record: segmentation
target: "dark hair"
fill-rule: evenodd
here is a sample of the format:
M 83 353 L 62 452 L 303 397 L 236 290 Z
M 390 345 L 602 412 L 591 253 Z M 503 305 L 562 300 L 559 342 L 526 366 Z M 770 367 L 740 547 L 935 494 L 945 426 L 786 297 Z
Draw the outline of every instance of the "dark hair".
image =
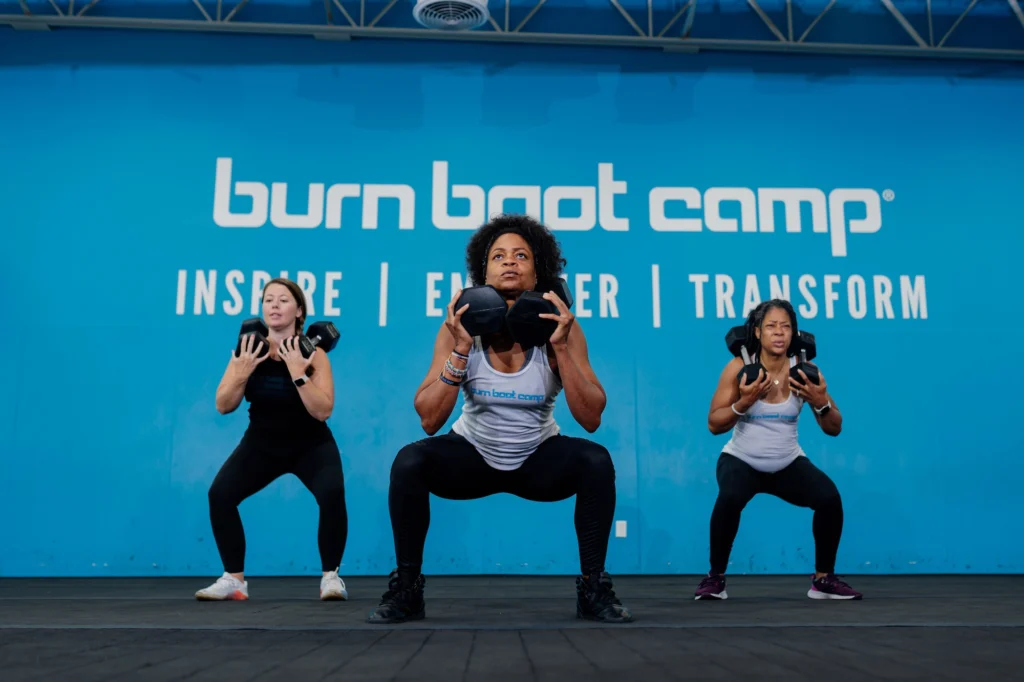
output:
M 286 287 L 295 300 L 301 311 L 300 315 L 295 321 L 294 334 L 299 335 L 303 334 L 307 313 L 307 302 L 302 288 L 295 282 L 285 278 L 278 277 L 270 280 L 265 286 L 261 295 L 262 300 L 269 286 L 276 284 Z M 312 364 L 306 369 L 306 376 L 312 376 L 315 371 Z
M 786 350 L 786 356 L 794 356 L 796 346 L 795 342 L 798 336 L 798 324 L 796 312 L 790 302 L 783 299 L 772 299 L 761 303 L 750 312 L 745 325 L 747 342 L 746 347 L 751 357 L 760 352 L 761 348 L 760 342 L 754 330 L 760 328 L 766 315 L 773 309 L 783 309 L 789 317 L 792 327 L 792 338 L 789 346 Z
M 466 253 L 466 261 L 467 269 L 473 284 L 478 286 L 486 283 L 486 268 L 489 251 L 495 240 L 504 234 L 511 233 L 517 234 L 526 241 L 533 253 L 535 271 L 537 275 L 538 285 L 550 284 L 562 274 L 566 261 L 562 256 L 560 245 L 549 229 L 537 220 L 527 215 L 515 214 L 503 214 L 493 218 L 475 232 L 468 242 Z

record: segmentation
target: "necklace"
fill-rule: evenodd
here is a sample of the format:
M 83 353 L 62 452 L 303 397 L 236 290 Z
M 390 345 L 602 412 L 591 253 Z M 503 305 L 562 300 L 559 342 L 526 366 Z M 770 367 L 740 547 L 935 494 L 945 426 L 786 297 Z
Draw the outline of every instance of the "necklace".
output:
M 772 379 L 774 385 L 777 386 L 779 385 L 780 379 L 775 377 L 774 373 L 768 371 L 767 367 L 765 367 L 765 372 L 770 379 Z M 780 372 L 780 375 L 787 370 L 786 363 L 784 362 Z M 756 361 L 759 362 L 761 361 L 759 356 L 756 356 Z
M 778 384 L 779 386 L 779 378 L 776 378 L 774 374 L 772 373 L 768 373 L 769 378 L 773 379 L 773 384 L 777 386 Z M 785 371 L 785 367 L 783 367 L 783 371 Z M 766 367 L 766 371 L 767 373 L 767 369 Z

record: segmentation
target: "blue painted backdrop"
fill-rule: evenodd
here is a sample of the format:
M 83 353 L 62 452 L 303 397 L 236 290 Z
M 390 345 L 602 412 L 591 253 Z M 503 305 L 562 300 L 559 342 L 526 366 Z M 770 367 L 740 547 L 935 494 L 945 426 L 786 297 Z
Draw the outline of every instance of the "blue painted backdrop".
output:
M 331 425 L 343 453 L 351 529 L 342 574 L 383 574 L 394 562 L 386 499 L 390 463 L 401 445 L 422 436 L 412 405 L 455 276 L 462 277 L 466 229 L 497 205 L 468 202 L 500 185 L 521 185 L 559 230 L 594 365 L 609 394 L 608 411 L 596 438 L 612 451 L 618 474 L 617 521 L 625 521 L 625 537 L 612 537 L 608 566 L 614 574 L 706 571 L 708 517 L 716 494 L 714 463 L 725 441 L 705 429 L 708 401 L 727 355 L 722 337 L 755 300 L 784 284 L 820 347 L 819 362 L 846 420 L 839 439 L 823 437 L 807 414 L 801 422 L 803 448 L 840 486 L 847 511 L 840 572 L 1015 572 L 1024 567 L 1024 549 L 1004 535 L 1022 514 L 1016 378 L 993 353 L 1020 334 L 1014 286 L 1022 240 L 1020 111 L 1024 110 L 1020 69 L 900 63 L 387 43 L 319 44 L 307 40 L 147 35 L 3 34 L 0 43 L 0 209 L 5 372 L 0 408 L 0 575 L 215 575 L 221 571 L 207 516 L 206 489 L 246 426 L 246 411 L 219 417 L 212 399 L 240 321 L 255 312 L 259 278 L 286 272 L 311 290 L 312 318 L 332 318 L 343 335 L 332 356 L 338 391 Z M 465 504 L 435 500 L 425 566 L 428 573 L 571 573 L 577 569 L 571 500 L 551 506 L 500 497 Z M 297 480 L 286 477 L 242 505 L 252 574 L 316 573 L 316 503 Z M 813 555 L 809 513 L 766 497 L 747 508 L 734 552 L 732 572 L 809 572 Z M 799 224 L 764 189 L 803 188 Z M 347 183 L 340 216 L 317 197 Z M 562 403 L 557 414 L 565 433 L 582 435 Z M 511 199 L 506 210 L 526 210 L 526 201 Z

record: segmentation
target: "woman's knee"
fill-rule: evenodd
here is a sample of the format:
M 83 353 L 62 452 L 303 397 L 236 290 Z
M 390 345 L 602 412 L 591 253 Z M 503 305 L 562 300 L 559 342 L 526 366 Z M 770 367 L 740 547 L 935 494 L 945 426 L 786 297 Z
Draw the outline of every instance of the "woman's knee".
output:
M 823 487 L 815 496 L 811 506 L 814 511 L 827 510 L 842 511 L 842 498 L 836 486 L 830 482 L 830 485 Z
M 615 476 L 615 470 L 613 461 L 609 451 L 604 446 L 587 440 L 585 445 L 580 450 L 578 455 L 581 467 L 587 475 L 614 480 Z
M 315 484 L 314 495 L 319 506 L 324 507 L 339 507 L 344 508 L 345 502 L 345 492 L 344 479 L 340 467 L 336 468 L 332 467 L 321 472 L 319 479 Z
M 417 480 L 423 476 L 428 456 L 426 450 L 418 443 L 410 443 L 402 448 L 396 456 L 391 469 L 391 484 L 400 484 Z
M 720 489 L 719 493 L 716 499 L 714 510 L 733 514 L 740 514 L 750 501 L 748 496 L 737 491 L 724 490 Z
M 208 501 L 211 508 L 228 508 L 237 507 L 239 503 L 231 485 L 229 481 L 219 475 L 211 485 L 208 491 Z

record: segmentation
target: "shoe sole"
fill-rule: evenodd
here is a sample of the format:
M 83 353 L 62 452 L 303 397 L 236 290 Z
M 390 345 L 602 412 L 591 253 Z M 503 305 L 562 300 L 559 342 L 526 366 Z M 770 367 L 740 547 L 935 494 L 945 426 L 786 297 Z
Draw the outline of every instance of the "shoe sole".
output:
M 586 614 L 577 607 L 577 619 L 581 619 L 596 622 L 615 624 L 624 623 L 629 623 L 634 622 L 634 618 L 631 613 L 626 617 L 619 619 L 606 619 L 600 618 L 592 614 Z
M 236 591 L 228 596 L 221 597 L 210 595 L 205 595 L 197 593 L 195 596 L 196 600 L 203 601 L 244 601 L 249 599 L 249 597 L 240 591 Z
M 323 595 L 321 595 L 320 600 L 323 601 L 348 601 L 348 595 L 346 591 L 342 593 L 330 593 Z
M 594 622 L 613 624 L 625 624 L 634 622 L 634 619 L 631 615 L 629 618 L 615 619 L 604 619 L 588 615 L 582 615 L 578 614 L 576 618 Z
M 723 590 L 722 592 L 716 594 L 712 594 L 696 595 L 694 599 L 700 601 L 703 600 L 707 601 L 720 600 L 724 600 L 728 599 L 727 592 Z
M 807 595 L 810 599 L 817 600 L 859 600 L 863 597 L 859 595 L 839 595 L 822 592 L 817 590 L 812 589 L 808 591 Z
M 382 619 L 378 619 L 368 618 L 366 622 L 373 624 L 378 624 L 382 625 L 391 624 L 399 624 L 413 621 L 417 621 L 425 619 L 425 611 L 417 613 L 402 618 L 390 619 L 386 620 Z

